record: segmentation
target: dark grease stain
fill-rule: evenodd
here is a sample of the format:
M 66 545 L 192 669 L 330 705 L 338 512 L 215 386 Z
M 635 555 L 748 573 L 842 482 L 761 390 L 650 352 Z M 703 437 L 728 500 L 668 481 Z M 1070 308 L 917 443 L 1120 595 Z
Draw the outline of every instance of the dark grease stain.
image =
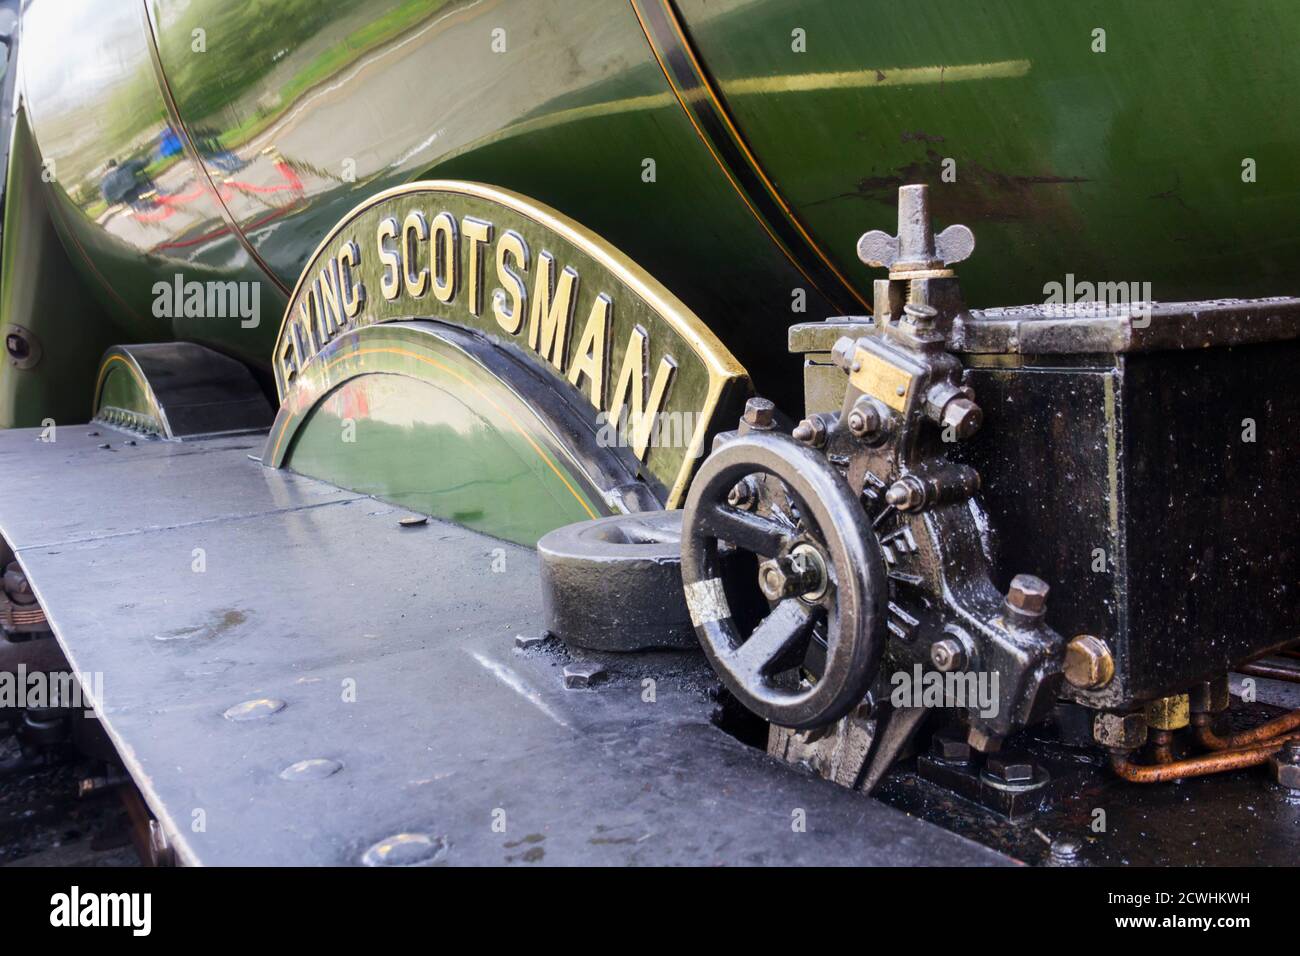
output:
M 244 611 L 237 609 L 229 609 L 224 611 L 214 613 L 208 623 L 177 628 L 155 636 L 155 640 L 162 641 L 187 640 L 196 638 L 213 639 L 220 637 L 247 621 L 248 615 Z
M 545 840 L 544 834 L 534 833 L 526 836 L 519 840 L 505 843 L 505 848 L 513 848 L 525 845 L 531 845 L 520 856 L 507 855 L 504 860 L 508 863 L 519 860 L 525 863 L 535 863 L 541 861 L 545 855 L 545 849 L 539 845 Z
M 517 841 L 508 842 L 503 845 L 507 848 L 513 848 L 527 844 L 535 844 L 543 842 L 546 837 L 542 834 L 530 834 Z
M 1010 173 L 994 170 L 958 156 L 945 157 L 933 148 L 927 148 L 925 158 L 898 167 L 889 174 L 860 178 L 853 190 L 804 204 L 809 208 L 843 199 L 855 199 L 894 206 L 897 201 L 897 189 L 903 185 L 926 183 L 938 189 L 943 186 L 944 159 L 955 159 L 958 177 L 966 189 L 943 192 L 943 213 L 953 221 L 977 221 L 1010 222 L 1024 220 L 1048 220 L 1061 215 L 1060 200 L 1054 191 L 1044 191 L 1039 187 L 1077 185 L 1091 182 L 1089 178 L 1048 173 L 1032 174 Z M 921 132 L 903 132 L 903 141 L 942 142 L 942 136 Z

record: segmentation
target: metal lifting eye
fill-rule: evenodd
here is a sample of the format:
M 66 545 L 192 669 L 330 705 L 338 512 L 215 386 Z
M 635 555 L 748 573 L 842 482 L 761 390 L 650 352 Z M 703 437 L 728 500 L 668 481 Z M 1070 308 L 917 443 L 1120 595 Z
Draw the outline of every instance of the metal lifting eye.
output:
M 751 711 L 779 726 L 807 729 L 835 722 L 860 702 L 873 680 L 885 642 L 886 575 L 879 543 L 848 486 L 825 457 L 780 433 L 754 432 L 730 441 L 707 459 L 693 483 L 683 517 L 682 577 L 695 631 L 715 671 L 734 696 Z M 767 614 L 754 626 L 739 624 L 723 581 L 720 542 L 756 556 L 757 585 L 767 603 Z M 812 685 L 792 679 L 824 633 L 825 654 Z

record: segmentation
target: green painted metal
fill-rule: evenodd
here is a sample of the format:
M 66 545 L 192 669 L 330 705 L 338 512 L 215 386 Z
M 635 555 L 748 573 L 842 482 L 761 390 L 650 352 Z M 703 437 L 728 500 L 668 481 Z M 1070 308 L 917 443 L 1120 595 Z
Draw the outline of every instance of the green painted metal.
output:
M 531 547 L 543 533 L 563 524 L 611 513 L 589 474 L 535 408 L 468 353 L 421 323 L 391 323 L 363 328 L 331 343 L 308 370 L 271 430 L 265 464 L 284 467 L 424 513 L 449 518 L 477 530 Z
M 1062 3 L 1058 0 L 824 0 L 805 3 L 676 0 L 693 39 L 758 160 L 838 265 L 863 284 L 874 276 L 854 256 L 856 238 L 868 228 L 894 230 L 898 185 L 927 182 L 936 223 L 964 223 L 975 229 L 979 251 L 959 268 L 967 301 L 978 307 L 1043 302 L 1045 285 L 1073 273 L 1079 280 L 1150 282 L 1153 297 L 1163 301 L 1295 293 L 1300 234 L 1295 225 L 1300 205 L 1300 116 L 1291 105 L 1300 82 L 1300 6 L 1292 0 L 1190 1 Z M 1254 182 L 1243 179 L 1245 160 L 1254 160 Z
M 87 420 L 99 360 L 105 349 L 127 333 L 97 306 L 95 296 L 71 267 L 41 195 L 40 169 L 25 111 L 15 117 L 13 138 L 8 167 L 2 243 L 0 247 L 0 335 L 5 335 L 16 326 L 29 331 L 41 353 L 36 366 L 21 368 L 6 355 L 0 363 L 0 427 L 73 423 Z
M 663 281 L 716 331 L 767 395 L 797 407 L 797 364 L 784 350 L 784 328 L 832 311 L 817 295 L 792 312 L 804 280 L 750 210 L 676 98 L 629 2 L 610 0 L 509 0 L 478 4 L 425 0 L 147 0 L 120 2 L 32 3 L 25 12 L 21 85 L 38 161 L 54 160 L 57 176 L 38 185 L 74 263 L 131 340 L 189 338 L 268 370 L 275 324 L 155 316 L 153 284 L 181 272 L 188 278 L 261 282 L 263 315 L 273 317 L 321 235 L 367 195 L 420 178 L 485 181 L 535 197 L 604 236 Z M 1288 104 L 1300 81 L 1300 8 L 1291 0 L 1103 0 L 1085 5 L 1033 0 L 677 0 L 671 5 L 753 159 L 817 246 L 864 295 L 872 274 L 854 258 L 854 239 L 868 228 L 892 228 L 895 187 L 929 181 L 937 220 L 971 225 L 981 245 L 962 270 L 963 288 L 974 307 L 1041 301 L 1045 284 L 1066 280 L 1148 282 L 1159 300 L 1288 293 L 1300 235 L 1294 227 L 1300 192 L 1300 121 Z M 45 394 L 66 390 L 79 369 L 73 337 L 65 337 L 25 377 L 50 379 Z M 14 408 L 17 385 L 7 378 L 0 401 Z M 34 405 L 4 420 L 27 423 L 42 410 Z M 1244 161 L 1254 160 L 1254 182 L 1243 181 Z

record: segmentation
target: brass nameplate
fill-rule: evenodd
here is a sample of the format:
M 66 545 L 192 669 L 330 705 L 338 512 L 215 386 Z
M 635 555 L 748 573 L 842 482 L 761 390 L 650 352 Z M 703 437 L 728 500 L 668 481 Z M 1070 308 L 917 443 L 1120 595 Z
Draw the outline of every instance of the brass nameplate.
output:
M 745 384 L 744 371 L 701 320 L 641 268 L 596 235 L 558 213 L 514 193 L 475 183 L 441 181 L 416 184 L 382 193 L 351 212 L 318 249 L 295 288 L 275 346 L 273 367 L 282 404 L 317 354 L 333 340 L 357 328 L 388 321 L 430 318 L 483 332 L 503 345 L 515 347 L 555 382 L 588 405 L 598 426 L 616 436 L 665 490 L 668 505 L 678 504 L 724 397 L 729 403 Z

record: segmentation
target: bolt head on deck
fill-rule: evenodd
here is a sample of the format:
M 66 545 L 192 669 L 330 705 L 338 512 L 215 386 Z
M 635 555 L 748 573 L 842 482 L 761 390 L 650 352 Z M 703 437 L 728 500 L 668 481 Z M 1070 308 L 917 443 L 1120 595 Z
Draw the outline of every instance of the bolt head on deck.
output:
M 1023 755 L 1012 753 L 1000 753 L 988 756 L 985 766 L 985 770 L 991 777 L 1000 782 L 1014 784 L 1031 783 L 1035 777 L 1035 767 L 1032 761 Z
M 566 689 L 586 689 L 604 681 L 608 676 L 606 670 L 600 665 L 590 662 L 575 662 L 565 666 L 563 672 L 564 685 Z

